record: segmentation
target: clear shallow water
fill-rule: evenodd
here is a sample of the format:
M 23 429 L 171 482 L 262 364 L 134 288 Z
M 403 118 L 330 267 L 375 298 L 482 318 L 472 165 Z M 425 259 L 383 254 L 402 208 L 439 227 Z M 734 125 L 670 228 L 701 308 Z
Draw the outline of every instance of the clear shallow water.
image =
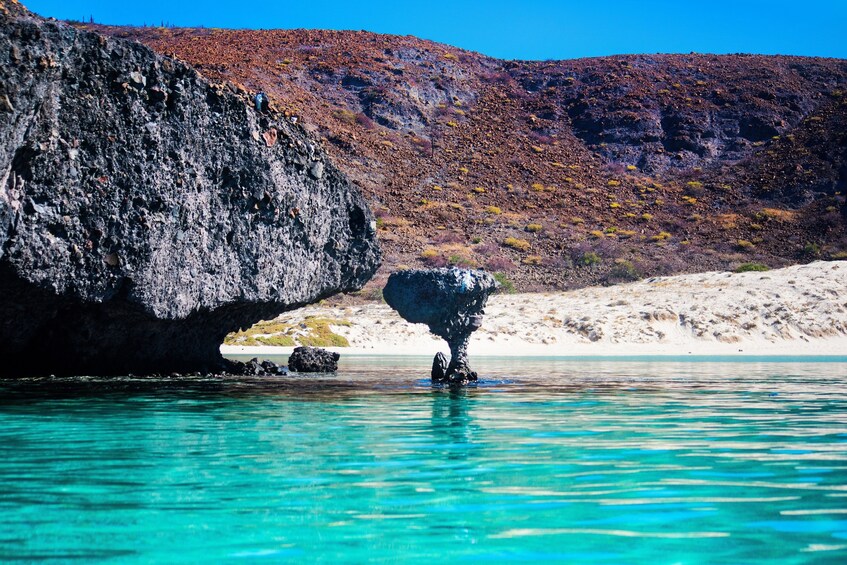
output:
M 525 561 L 605 563 L 845 563 L 847 557 L 847 358 L 803 362 L 636 360 L 477 359 L 474 366 L 489 378 L 479 387 L 457 392 L 432 388 L 425 379 L 428 358 L 346 358 L 338 375 L 328 378 L 153 381 L 148 379 L 0 381 L 0 561 L 225 562 L 229 561 L 420 562 L 482 562 Z

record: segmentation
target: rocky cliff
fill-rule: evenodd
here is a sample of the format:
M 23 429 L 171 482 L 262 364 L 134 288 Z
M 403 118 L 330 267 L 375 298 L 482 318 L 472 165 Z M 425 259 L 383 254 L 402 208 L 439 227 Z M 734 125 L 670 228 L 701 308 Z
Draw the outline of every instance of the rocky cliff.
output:
M 274 113 L 257 113 L 246 90 L 208 82 L 193 69 L 134 42 L 104 36 L 33 16 L 13 1 L 0 2 L 0 357 L 25 361 L 23 373 L 110 373 L 215 369 L 221 361 L 218 347 L 227 333 L 336 293 L 357 289 L 370 279 L 380 262 L 372 215 L 361 196 L 299 125 Z

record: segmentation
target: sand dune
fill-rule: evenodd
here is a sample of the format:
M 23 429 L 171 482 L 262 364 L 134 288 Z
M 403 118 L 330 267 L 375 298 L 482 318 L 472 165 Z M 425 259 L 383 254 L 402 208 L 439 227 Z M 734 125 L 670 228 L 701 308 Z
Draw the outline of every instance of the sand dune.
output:
M 817 262 L 764 272 L 733 273 L 715 272 L 650 279 L 630 284 L 554 293 L 495 295 L 489 300 L 483 327 L 472 336 L 470 355 L 711 355 L 718 354 L 763 355 L 847 355 L 847 262 Z M 280 317 L 290 324 L 311 315 L 350 321 L 350 325 L 334 327 L 336 333 L 346 336 L 352 346 L 337 351 L 353 353 L 434 355 L 435 351 L 448 351 L 444 342 L 430 335 L 425 326 L 408 324 L 384 304 L 340 307 L 311 306 Z M 291 348 L 223 346 L 224 353 L 283 353 Z

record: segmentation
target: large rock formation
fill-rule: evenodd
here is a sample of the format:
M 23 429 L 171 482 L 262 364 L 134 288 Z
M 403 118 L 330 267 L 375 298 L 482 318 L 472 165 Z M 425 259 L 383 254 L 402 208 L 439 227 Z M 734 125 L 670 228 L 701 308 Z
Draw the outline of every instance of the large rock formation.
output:
M 431 332 L 447 341 L 452 354 L 448 365 L 445 355 L 439 353 L 435 356 L 432 372 L 432 381 L 464 384 L 477 379 L 477 374 L 470 369 L 467 351 L 470 335 L 481 326 L 484 309 L 489 295 L 497 289 L 498 284 L 492 275 L 480 270 L 475 271 L 452 268 L 397 271 L 389 277 L 383 293 L 386 302 L 409 322 L 427 324 Z
M 36 17 L 11 0 L 0 0 L 0 356 L 6 361 L 17 359 L 28 373 L 108 373 L 214 369 L 220 365 L 219 345 L 229 332 L 336 293 L 359 288 L 370 278 L 380 262 L 372 217 L 362 197 L 299 126 L 275 115 L 260 114 L 252 107 L 248 93 L 233 86 L 210 84 L 191 68 L 135 43 L 106 37 Z

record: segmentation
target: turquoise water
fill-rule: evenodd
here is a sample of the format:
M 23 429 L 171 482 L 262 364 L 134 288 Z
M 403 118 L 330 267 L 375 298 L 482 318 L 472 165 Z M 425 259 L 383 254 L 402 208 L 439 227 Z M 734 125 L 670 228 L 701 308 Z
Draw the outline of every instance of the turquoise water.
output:
M 388 562 L 745 563 L 845 563 L 847 552 L 847 359 L 709 362 L 701 360 L 477 359 L 474 364 L 486 378 L 481 386 L 458 392 L 432 388 L 426 380 L 428 358 L 346 358 L 337 377 L 310 378 L 155 381 L 149 379 L 0 381 L 0 561 L 221 562 Z

